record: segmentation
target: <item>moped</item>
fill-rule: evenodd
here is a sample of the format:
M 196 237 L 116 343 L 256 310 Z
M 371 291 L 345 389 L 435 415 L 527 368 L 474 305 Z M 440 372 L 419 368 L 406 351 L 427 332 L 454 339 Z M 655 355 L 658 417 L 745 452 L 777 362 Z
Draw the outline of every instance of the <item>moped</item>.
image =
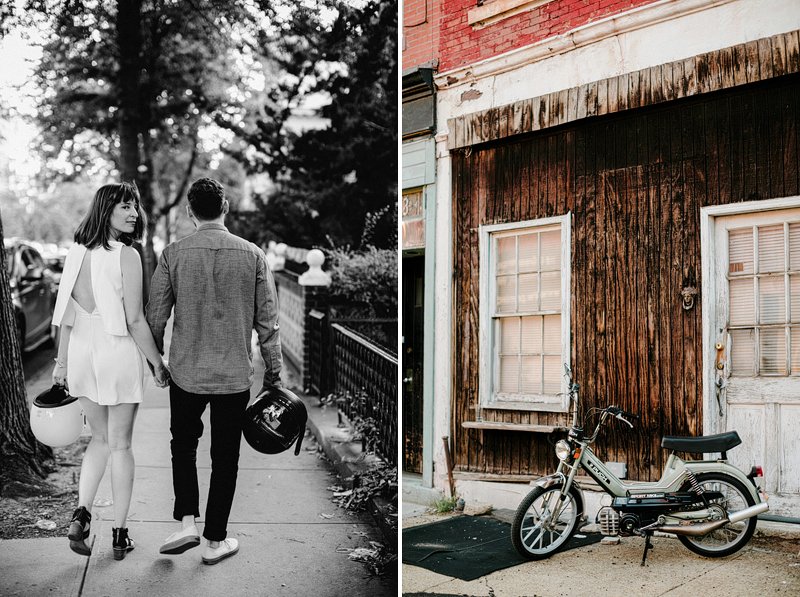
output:
M 579 384 L 573 383 L 568 370 L 567 375 L 570 400 L 574 407 L 571 427 L 566 438 L 556 442 L 555 452 L 559 462 L 556 472 L 539 480 L 518 506 L 512 526 L 512 543 L 524 558 L 535 560 L 549 557 L 565 545 L 585 519 L 585 503 L 582 490 L 574 477 L 582 469 L 612 498 L 611 505 L 600 508 L 596 520 L 604 536 L 641 536 L 645 538 L 642 567 L 652 546 L 651 537 L 656 532 L 674 534 L 691 551 L 706 557 L 723 557 L 734 553 L 745 546 L 755 531 L 757 515 L 768 511 L 767 496 L 761 492 L 756 478 L 763 476 L 762 468 L 755 465 L 747 475 L 727 461 L 727 451 L 742 443 L 736 431 L 701 437 L 663 437 L 661 447 L 674 451 L 669 456 L 660 480 L 656 482 L 623 482 L 590 449 L 608 418 L 614 418 L 633 428 L 638 416 L 613 405 L 605 408 L 592 408 L 587 412 L 582 425 L 578 426 Z M 698 455 L 720 453 L 718 459 L 685 461 L 675 455 L 674 450 Z M 583 426 L 594 416 L 600 417 L 592 435 L 586 435 Z

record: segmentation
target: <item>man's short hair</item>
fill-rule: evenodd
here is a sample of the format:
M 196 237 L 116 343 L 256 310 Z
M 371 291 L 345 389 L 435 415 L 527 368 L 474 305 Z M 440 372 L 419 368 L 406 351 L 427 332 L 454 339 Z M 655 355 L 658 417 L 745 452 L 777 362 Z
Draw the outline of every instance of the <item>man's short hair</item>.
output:
M 197 218 L 205 220 L 213 220 L 222 215 L 225 196 L 224 188 L 221 183 L 211 178 L 201 178 L 193 183 L 188 192 L 188 200 L 192 211 Z

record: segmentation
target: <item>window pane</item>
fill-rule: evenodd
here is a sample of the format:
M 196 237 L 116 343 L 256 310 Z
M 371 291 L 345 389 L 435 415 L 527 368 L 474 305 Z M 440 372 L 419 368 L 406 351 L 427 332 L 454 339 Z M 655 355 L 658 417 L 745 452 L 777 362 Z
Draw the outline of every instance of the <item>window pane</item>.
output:
M 519 272 L 529 272 L 538 271 L 538 234 L 526 234 L 518 236 L 519 248 Z
M 729 231 L 729 272 L 731 275 L 740 274 L 753 274 L 753 235 L 752 228 Z
M 516 273 L 516 238 L 512 236 L 497 239 L 497 259 L 496 270 L 497 274 Z
M 543 389 L 545 394 L 555 394 L 559 392 L 561 388 L 561 373 L 562 369 L 560 356 L 544 356 L 544 385 Z
M 560 290 L 561 280 L 560 272 L 549 272 L 541 274 L 541 311 L 561 311 L 561 294 Z
M 512 356 L 510 357 L 500 357 L 499 391 L 502 393 L 518 393 L 519 385 L 519 356 Z
M 759 333 L 760 337 L 760 358 L 759 369 L 761 374 L 786 374 L 786 340 L 784 327 L 777 329 L 760 329 Z
M 540 354 L 542 347 L 542 316 L 533 316 L 521 318 L 522 331 L 521 338 L 521 354 Z
M 790 292 L 791 322 L 800 322 L 800 275 L 792 275 L 790 278 Z
M 800 271 L 800 223 L 794 223 L 789 225 L 789 243 L 790 265 L 790 269 L 796 271 Z
M 520 385 L 519 389 L 521 393 L 538 394 L 542 392 L 542 384 L 541 357 L 537 356 L 532 356 L 528 357 L 522 357 L 522 367 L 520 375 Z
M 793 327 L 791 330 L 791 373 L 796 375 L 800 373 L 800 327 Z
M 559 270 L 561 266 L 560 259 L 560 231 L 541 232 L 541 271 L 548 271 Z
M 746 330 L 731 330 L 732 345 L 731 356 L 731 374 L 734 376 L 754 376 L 755 352 L 754 329 L 748 329 Z
M 733 279 L 729 281 L 730 301 L 730 311 L 729 315 L 730 325 L 751 325 L 755 323 L 755 318 L 753 294 L 753 278 L 745 278 L 743 279 Z
M 521 312 L 539 311 L 539 289 L 538 272 L 531 274 L 523 274 L 519 275 L 519 301 L 518 310 Z
M 772 225 L 774 226 L 759 227 L 758 232 L 759 236 L 758 240 L 759 258 L 759 273 L 776 272 L 780 272 L 785 271 L 784 224 Z
M 513 317 L 500 318 L 499 320 L 501 353 L 505 355 L 515 355 L 519 353 L 519 327 L 520 325 L 519 318 Z
M 785 298 L 784 277 L 759 278 L 759 320 L 761 324 L 778 323 L 783 323 L 786 321 L 785 310 Z
M 544 316 L 544 354 L 559 355 L 561 354 L 561 328 L 560 330 L 561 319 L 560 315 Z
M 516 275 L 508 276 L 497 276 L 497 313 L 512 313 L 516 311 Z

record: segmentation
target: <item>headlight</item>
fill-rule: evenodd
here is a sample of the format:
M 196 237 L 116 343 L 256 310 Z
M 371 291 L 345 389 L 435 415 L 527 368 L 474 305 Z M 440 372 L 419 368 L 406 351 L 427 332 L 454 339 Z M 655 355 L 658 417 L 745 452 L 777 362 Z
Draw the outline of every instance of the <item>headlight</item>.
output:
M 565 461 L 570 457 L 572 450 L 568 442 L 564 440 L 561 440 L 556 443 L 555 448 L 555 452 L 559 460 Z

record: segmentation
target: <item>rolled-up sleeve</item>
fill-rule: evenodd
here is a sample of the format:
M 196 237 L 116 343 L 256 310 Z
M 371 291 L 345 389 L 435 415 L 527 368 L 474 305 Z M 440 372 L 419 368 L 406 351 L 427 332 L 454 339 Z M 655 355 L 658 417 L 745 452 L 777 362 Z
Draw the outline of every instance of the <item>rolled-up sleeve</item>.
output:
M 282 358 L 278 317 L 278 302 L 274 279 L 263 252 L 260 252 L 257 265 L 256 290 L 255 296 L 254 327 L 257 333 L 261 355 L 265 365 L 264 385 L 280 385 L 280 374 L 282 367 Z
M 174 292 L 171 283 L 167 248 L 162 253 L 152 278 L 149 299 L 146 309 L 146 317 L 158 350 L 163 354 L 165 328 L 174 304 Z

